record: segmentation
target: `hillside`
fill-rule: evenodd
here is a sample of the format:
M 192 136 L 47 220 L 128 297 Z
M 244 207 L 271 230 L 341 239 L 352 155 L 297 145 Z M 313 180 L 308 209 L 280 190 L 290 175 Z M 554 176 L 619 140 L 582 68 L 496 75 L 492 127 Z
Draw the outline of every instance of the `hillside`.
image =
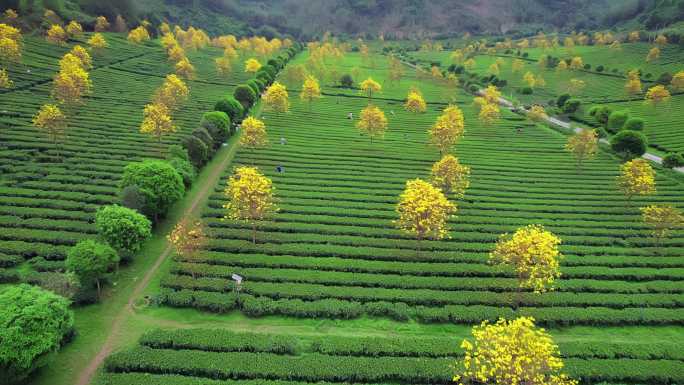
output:
M 211 34 L 231 33 L 239 36 L 257 34 L 269 37 L 281 34 L 303 39 L 317 37 L 328 31 L 338 35 L 358 37 L 375 37 L 380 34 L 392 38 L 416 38 L 453 36 L 468 32 L 474 34 L 533 33 L 540 29 L 551 30 L 592 30 L 623 27 L 654 29 L 666 27 L 684 19 L 684 0 L 626 0 L 618 2 L 606 0 L 462 0 L 457 2 L 446 0 L 173 0 L 149 0 L 142 2 L 127 0 L 104 2 L 92 0 L 68 0 L 32 1 L 4 0 L 1 6 L 17 9 L 28 18 L 27 23 L 39 24 L 43 6 L 53 9 L 65 19 L 76 19 L 85 24 L 94 23 L 94 16 L 104 15 L 111 19 L 122 13 L 131 26 L 138 20 L 145 18 L 156 24 L 163 20 L 182 25 L 200 25 Z

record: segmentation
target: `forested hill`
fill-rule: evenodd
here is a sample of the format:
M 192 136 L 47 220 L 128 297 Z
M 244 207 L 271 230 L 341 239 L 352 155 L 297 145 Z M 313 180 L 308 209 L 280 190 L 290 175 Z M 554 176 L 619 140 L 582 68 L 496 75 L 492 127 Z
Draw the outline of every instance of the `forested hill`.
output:
M 414 38 L 451 36 L 463 33 L 533 33 L 540 29 L 549 30 L 594 30 L 625 26 L 630 28 L 649 29 L 662 28 L 684 20 L 684 0 L 419 0 L 106 0 L 0 0 L 3 8 L 18 9 L 28 23 L 40 23 L 43 7 L 53 9 L 65 19 L 75 19 L 87 25 L 97 15 L 104 15 L 112 19 L 119 13 L 132 25 L 144 17 L 154 23 L 164 20 L 183 25 L 199 25 L 210 33 L 257 34 L 269 37 L 278 34 L 286 34 L 303 39 L 319 36 L 326 31 L 341 35 L 373 37 L 382 34 L 389 38 Z

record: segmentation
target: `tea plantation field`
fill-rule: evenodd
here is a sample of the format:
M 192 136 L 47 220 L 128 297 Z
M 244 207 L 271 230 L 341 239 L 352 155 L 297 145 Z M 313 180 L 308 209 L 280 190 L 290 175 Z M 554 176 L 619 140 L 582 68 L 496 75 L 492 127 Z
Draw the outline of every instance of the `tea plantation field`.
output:
M 107 33 L 109 47 L 100 55 L 94 55 L 91 73 L 93 92 L 76 111 L 67 130 L 65 143 L 61 151 L 62 161 L 57 161 L 56 151 L 48 136 L 31 125 L 31 120 L 43 103 L 48 102 L 53 76 L 59 70 L 58 61 L 75 43 L 62 47 L 49 44 L 41 37 L 26 37 L 24 42 L 23 63 L 9 71 L 16 86 L 0 94 L 0 282 L 19 279 L 13 268 L 20 264 L 22 271 L 32 270 L 47 273 L 25 275 L 23 279 L 33 281 L 47 279 L 49 272 L 63 270 L 63 260 L 68 248 L 83 239 L 95 237 L 94 212 L 100 206 L 118 202 L 118 182 L 124 166 L 130 162 L 159 156 L 156 140 L 139 132 L 143 108 L 150 100 L 154 91 L 174 69 L 157 41 L 141 45 L 130 44 L 121 34 Z M 239 70 L 229 79 L 217 78 L 213 58 L 223 53 L 218 49 L 209 49 L 188 53 L 197 70 L 197 80 L 189 81 L 190 95 L 187 104 L 173 116 L 179 131 L 165 137 L 162 146 L 176 143 L 197 126 L 203 113 L 212 109 L 216 100 L 232 92 L 235 83 L 246 79 L 248 75 Z M 88 36 L 81 38 L 83 46 Z M 22 265 L 27 259 L 30 266 Z
M 583 382 L 671 384 L 684 382 L 684 359 L 680 349 L 684 320 L 684 231 L 675 231 L 659 248 L 642 222 L 638 207 L 658 202 L 684 207 L 683 180 L 659 171 L 656 194 L 627 204 L 615 185 L 620 162 L 603 150 L 578 173 L 573 158 L 563 150 L 566 136 L 507 112 L 492 126 L 479 123 L 469 95 L 415 75 L 408 69 L 402 84 L 386 88 L 372 101 L 386 113 L 390 125 L 384 139 L 372 142 L 358 133 L 347 113 L 358 114 L 368 101 L 356 91 L 324 86 L 324 97 L 311 110 L 299 100 L 297 89 L 290 89 L 291 109 L 287 114 L 264 113 L 271 146 L 255 151 L 240 150 L 202 212 L 211 237 L 205 250 L 191 258 L 176 257 L 161 280 L 158 300 L 168 307 L 160 329 L 147 332 L 136 346 L 113 354 L 105 363 L 98 384 L 218 384 L 388 383 L 448 384 L 453 374 L 450 367 L 461 354 L 460 339 L 447 333 L 489 319 L 530 315 L 557 337 L 569 374 Z M 424 242 L 418 254 L 415 240 L 394 228 L 396 202 L 408 179 L 426 177 L 440 153 L 428 145 L 426 131 L 444 107 L 445 97 L 454 97 L 465 115 L 466 133 L 454 152 L 471 170 L 471 185 L 463 199 L 457 201 L 458 213 L 448 224 L 450 239 Z M 487 265 L 487 258 L 499 235 L 528 224 L 542 224 L 562 239 L 562 276 L 554 292 L 542 294 L 523 293 L 517 310 L 510 306 L 518 283 L 511 271 Z M 224 184 L 236 165 L 255 165 L 273 181 L 280 210 L 269 220 L 259 224 L 255 245 L 245 224 L 224 219 Z M 330 332 L 288 334 L 282 326 L 292 318 L 305 325 L 334 321 L 335 325 L 367 331 L 374 320 L 390 326 L 376 337 Z M 382 80 L 388 65 L 378 56 L 375 68 L 364 65 L 358 54 L 348 53 L 339 65 L 342 71 L 358 70 Z M 429 104 L 427 113 L 416 115 L 404 111 L 403 100 L 411 84 L 419 87 Z M 237 311 L 253 319 L 269 333 L 234 333 L 231 323 Z M 206 313 L 226 314 L 223 325 L 212 315 L 213 328 L 194 328 L 192 319 Z M 246 278 L 238 294 L 230 275 L 239 274 Z M 404 334 L 405 324 L 414 332 Z

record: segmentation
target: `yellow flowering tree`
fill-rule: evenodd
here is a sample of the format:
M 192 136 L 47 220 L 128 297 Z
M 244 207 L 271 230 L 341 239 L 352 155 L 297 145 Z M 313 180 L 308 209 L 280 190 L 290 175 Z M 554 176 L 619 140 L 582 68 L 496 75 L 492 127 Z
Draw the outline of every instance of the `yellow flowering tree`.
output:
M 57 105 L 49 104 L 44 104 L 33 118 L 32 122 L 35 127 L 48 133 L 48 135 L 56 148 L 58 143 L 62 139 L 63 139 L 67 125 L 67 118 L 61 111 Z
M 463 198 L 466 190 L 469 186 L 470 167 L 460 163 L 459 159 L 450 154 L 442 157 L 442 159 L 433 164 L 431 171 L 431 181 L 433 185 L 439 188 L 446 193 L 451 193 L 458 198 Z
M 104 37 L 101 33 L 96 33 L 92 35 L 92 36 L 87 42 L 93 52 L 97 54 L 101 54 L 104 49 L 108 47 L 108 43 Z
M 573 78 L 569 80 L 568 87 L 568 93 L 572 95 L 576 95 L 580 93 L 586 86 L 586 85 L 585 81 L 578 79 Z
M 659 59 L 661 52 L 660 48 L 656 47 L 652 47 L 649 51 L 646 58 L 646 62 L 649 63 Z
M 105 16 L 98 16 L 96 19 L 95 27 L 94 28 L 95 32 L 103 32 L 107 31 L 110 27 L 110 23 L 109 22 Z
M 8 74 L 7 72 L 4 68 L 0 68 L 0 89 L 8 89 L 13 87 L 14 86 L 14 82 L 10 79 Z
M 513 73 L 517 73 L 523 70 L 524 68 L 524 62 L 520 59 L 514 59 L 512 63 L 512 68 L 511 68 Z
M 204 227 L 201 221 L 192 221 L 184 219 L 177 223 L 173 230 L 167 235 L 167 239 L 173 246 L 179 256 L 185 261 L 191 260 L 197 256 L 198 251 L 202 249 L 207 244 L 207 237 L 205 233 Z M 194 269 L 191 269 L 191 275 L 194 280 L 195 277 L 195 273 Z
M 11 63 L 17 63 L 21 61 L 21 33 L 19 29 L 5 24 L 0 24 L 0 65 L 6 69 Z
M 540 122 L 545 120 L 549 118 L 543 106 L 539 105 L 533 105 L 528 111 L 527 113 L 527 117 L 531 120 L 535 122 Z
M 497 104 L 498 104 L 501 97 L 501 93 L 496 86 L 492 85 L 489 85 L 484 91 L 483 96 L 488 103 Z
M 86 69 L 91 69 L 92 67 L 92 59 L 90 55 L 86 49 L 79 45 L 75 45 L 70 52 L 70 53 L 78 58 L 81 62 L 83 68 Z
M 657 37 L 654 41 L 654 43 L 662 46 L 663 45 L 667 44 L 668 41 L 666 36 L 662 34 L 661 34 L 657 36 Z
M 246 60 L 244 64 L 244 72 L 255 73 L 259 70 L 262 66 L 258 60 L 254 58 L 249 58 L 251 59 Z
M 309 111 L 311 111 L 311 105 L 315 99 L 321 98 L 321 93 L 320 86 L 317 79 L 311 75 L 307 75 L 302 86 L 302 89 L 300 93 L 300 99 L 306 102 L 308 106 Z
M 175 65 L 175 71 L 177 75 L 188 80 L 191 80 L 195 78 L 195 68 L 185 56 L 179 61 Z
M 432 78 L 438 80 L 444 77 L 441 71 L 438 66 L 434 65 L 432 66 L 431 67 L 431 71 L 430 71 Z
M 154 103 L 163 105 L 171 112 L 178 110 L 187 99 L 189 95 L 189 89 L 183 80 L 175 74 L 169 74 L 165 79 L 164 83 L 157 89 L 154 95 Z
M 648 161 L 638 158 L 621 164 L 620 174 L 617 178 L 617 185 L 626 197 L 629 202 L 634 195 L 649 195 L 655 193 L 655 172 L 648 162 Z
M 11 24 L 17 23 L 16 22 L 19 16 L 18 14 L 14 9 L 8 8 L 3 12 L 2 17 L 4 23 Z
M 420 249 L 421 241 L 426 238 L 440 240 L 448 235 L 447 222 L 450 217 L 456 212 L 456 205 L 448 201 L 442 191 L 427 182 L 420 179 L 406 181 L 406 188 L 399 198 L 399 202 L 396 208 L 399 218 L 395 223 L 398 228 L 414 236 L 417 240 L 417 253 L 420 253 Z
M 594 157 L 598 150 L 598 135 L 596 130 L 581 129 L 582 130 L 568 138 L 565 149 L 573 154 L 577 160 L 577 166 L 578 170 L 581 170 L 581 166 L 583 161 Z
M 83 32 L 83 29 L 81 25 L 77 22 L 72 20 L 67 26 L 66 28 L 66 32 L 69 38 L 72 39 L 78 38 Z
M 569 68 L 572 70 L 578 70 L 582 69 L 584 65 L 583 60 L 581 57 L 577 56 L 572 58 L 570 63 Z
M 376 93 L 381 91 L 382 88 L 380 84 L 371 78 L 370 77 L 365 80 L 361 82 L 360 86 L 361 92 L 366 95 L 367 95 L 369 104 L 372 99 L 372 96 L 374 92 Z
M 455 105 L 449 105 L 437 119 L 428 131 L 430 138 L 430 143 L 439 149 L 441 155 L 447 153 L 458 141 L 464 135 L 464 117 L 462 111 Z
M 505 234 L 501 235 L 494 249 L 489 255 L 490 264 L 512 266 L 518 280 L 519 289 L 525 288 L 530 289 L 537 293 L 541 293 L 552 290 L 553 281 L 561 276 L 559 261 L 562 257 L 558 248 L 562 240 L 540 225 L 530 225 L 517 229 L 513 235 Z M 520 299 L 518 295 L 515 301 L 516 308 Z
M 525 73 L 523 77 L 523 81 L 526 83 L 529 88 L 534 88 L 536 84 L 536 78 L 534 74 L 531 72 L 529 71 Z
M 633 31 L 629 33 L 628 37 L 628 41 L 631 43 L 635 43 L 639 41 L 640 39 L 640 32 L 638 31 Z
M 388 125 L 387 119 L 383 111 L 376 106 L 372 105 L 369 105 L 361 111 L 360 119 L 356 124 L 357 129 L 361 132 L 369 136 L 372 144 L 374 138 L 379 137 L 383 137 Z
M 141 25 L 130 31 L 127 37 L 128 41 L 135 44 L 140 44 L 150 39 L 150 36 L 148 31 L 145 27 Z
M 172 133 L 176 131 L 176 127 L 173 123 L 170 110 L 163 104 L 157 103 L 145 105 L 143 113 L 143 120 L 140 127 L 140 132 L 146 134 L 154 136 L 156 138 L 159 145 L 158 150 L 161 157 L 161 147 L 162 137 L 167 134 Z
M 642 91 L 642 85 L 639 74 L 638 70 L 630 70 L 627 75 L 627 81 L 624 87 L 626 92 L 631 95 L 637 94 Z
M 658 106 L 659 105 L 667 102 L 671 99 L 671 95 L 669 91 L 662 85 L 655 85 L 657 86 L 650 87 L 647 92 L 645 96 L 645 101 L 654 106 Z
M 568 65 L 566 61 L 565 60 L 561 60 L 558 63 L 557 67 L 556 65 L 556 71 L 558 72 L 562 72 L 567 70 L 568 69 Z
M 250 116 L 243 120 L 241 124 L 242 135 L 240 137 L 239 144 L 243 147 L 253 150 L 268 145 L 268 141 L 265 124 L 260 120 Z
M 659 205 L 651 205 L 641 208 L 643 222 L 652 229 L 653 236 L 656 240 L 656 244 L 660 245 L 664 237 L 666 237 L 670 231 L 684 227 L 684 216 L 681 210 L 669 204 L 663 204 Z
M 219 76 L 223 77 L 227 77 L 230 73 L 232 69 L 231 62 L 229 58 L 225 56 L 215 58 L 215 67 L 217 72 Z
M 472 58 L 468 58 L 463 64 L 464 68 L 467 69 L 471 69 L 475 67 L 476 65 L 476 61 Z
M 671 81 L 671 85 L 673 90 L 677 92 L 682 91 L 684 90 L 684 70 L 676 73 L 673 77 Z
M 424 113 L 426 110 L 426 103 L 423 97 L 419 91 L 415 90 L 410 90 L 408 94 L 405 102 L 404 107 L 407 111 L 414 113 Z
M 287 113 L 289 109 L 289 96 L 285 86 L 277 81 L 270 86 L 266 90 L 262 98 L 265 104 L 266 109 L 278 113 Z
M 489 103 L 485 103 L 481 108 L 477 118 L 485 125 L 490 125 L 497 121 L 500 116 L 500 110 L 498 104 Z
M 274 194 L 275 190 L 270 179 L 263 175 L 257 168 L 243 166 L 235 169 L 233 174 L 229 179 L 223 195 L 229 200 L 223 207 L 227 210 L 226 219 L 244 221 L 250 224 L 252 228 L 252 242 L 256 243 L 257 222 L 265 219 L 277 210 Z
M 83 97 L 91 93 L 92 85 L 88 72 L 83 68 L 83 64 L 80 58 L 68 52 L 60 61 L 60 70 L 53 79 L 53 84 L 52 95 L 59 103 L 64 105 L 69 109 L 82 102 Z
M 65 30 L 59 24 L 53 24 L 48 30 L 46 36 L 47 41 L 53 44 L 60 45 L 65 45 L 67 38 L 67 34 Z
M 465 354 L 462 361 L 458 362 L 456 366 L 456 373 L 453 379 L 458 385 L 479 384 L 518 385 L 577 385 L 577 381 L 571 379 L 561 372 L 564 365 L 561 359 L 558 347 L 553 341 L 550 335 L 543 329 L 535 327 L 533 318 L 521 317 L 511 321 L 500 319 L 495 324 L 485 321 L 471 329 L 474 340 L 464 339 L 460 345 Z
M 500 73 L 500 69 L 498 64 L 497 63 L 493 63 L 488 67 L 488 71 L 487 72 L 491 75 L 497 75 L 497 77 Z

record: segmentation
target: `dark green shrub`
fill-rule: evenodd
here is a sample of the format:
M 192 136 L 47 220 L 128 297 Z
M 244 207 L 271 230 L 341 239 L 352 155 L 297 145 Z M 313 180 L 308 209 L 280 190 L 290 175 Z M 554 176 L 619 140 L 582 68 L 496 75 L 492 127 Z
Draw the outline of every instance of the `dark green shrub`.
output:
M 581 105 L 581 101 L 578 99 L 572 98 L 567 100 L 566 100 L 562 108 L 563 113 L 570 114 L 577 112 Z
M 200 139 L 207 147 L 209 158 L 213 157 L 214 149 L 214 142 L 212 137 L 209 133 L 205 128 L 200 127 L 192 130 L 192 135 Z
M 599 123 L 605 127 L 606 126 L 611 113 L 613 112 L 612 108 L 605 106 L 593 106 L 588 112 L 589 115 L 593 117 Z
M 202 128 L 206 129 L 213 139 L 214 148 L 217 148 L 226 141 L 230 134 L 230 121 L 229 117 L 225 112 L 219 111 L 213 111 L 211 112 L 206 112 L 202 117 L 200 124 Z
M 602 72 L 604 71 L 604 67 L 603 65 L 599 65 L 594 69 L 598 72 Z
M 145 241 L 151 237 L 151 222 L 143 215 L 131 209 L 117 205 L 109 205 L 100 208 L 96 213 L 95 218 L 95 225 L 100 237 L 117 250 L 124 254 L 133 254 L 137 252 Z
M 676 153 L 668 153 L 667 155 L 663 157 L 662 163 L 663 167 L 667 168 L 671 168 L 684 167 L 684 157 L 682 154 Z
M 627 130 L 622 130 L 612 138 L 610 143 L 612 150 L 626 159 L 630 159 L 641 156 L 646 152 L 647 146 L 647 141 L 645 136 L 639 132 Z
M 198 170 L 208 161 L 209 157 L 209 151 L 207 145 L 199 138 L 193 135 L 192 135 L 185 138 L 182 143 L 184 147 L 187 151 L 191 162 Z
M 185 194 L 185 189 L 182 178 L 178 173 L 171 165 L 164 161 L 158 160 L 146 160 L 142 162 L 130 163 L 125 167 L 120 184 L 121 189 L 131 186 L 136 186 L 144 200 L 142 212 L 155 220 L 162 216 L 167 212 L 171 205 L 181 198 Z
M 195 168 L 190 162 L 189 159 L 185 159 L 175 157 L 167 159 L 167 160 L 172 167 L 178 172 L 181 177 L 186 188 L 190 187 L 194 181 L 197 175 Z M 188 152 L 184 150 L 184 152 Z
M 252 88 L 247 85 L 238 85 L 234 91 L 234 97 L 242 106 L 245 112 L 255 103 L 256 99 L 256 92 Z
M 95 285 L 97 288 L 98 300 L 100 296 L 101 282 L 119 263 L 119 257 L 114 249 L 108 245 L 91 240 L 85 240 L 78 243 L 69 250 L 65 264 L 68 271 L 75 274 L 83 288 L 90 289 Z
M 255 96 L 260 94 L 262 90 L 261 88 L 262 84 L 257 83 L 256 79 L 249 79 L 245 84 L 254 92 Z
M 557 107 L 562 108 L 565 104 L 566 101 L 571 98 L 571 95 L 566 93 L 561 95 L 557 97 L 556 105 Z
M 657 78 L 655 82 L 660 85 L 669 86 L 671 82 L 673 77 L 671 73 L 666 72 L 664 73 L 663 73 Z
M 520 89 L 520 93 L 524 95 L 529 95 L 533 94 L 534 91 L 533 90 L 531 87 L 524 87 Z
M 178 145 L 170 145 L 167 150 L 168 156 L 167 154 L 167 159 L 178 158 L 186 160 L 189 160 L 188 154 L 187 152 L 182 146 Z
M 606 138 L 608 137 L 608 133 L 603 127 L 602 127 L 595 128 L 599 138 Z
M 621 110 L 619 111 L 615 111 L 610 114 L 607 121 L 607 129 L 612 132 L 616 132 L 624 126 L 626 121 L 629 119 L 629 110 Z
M 625 122 L 622 128 L 626 130 L 637 131 L 642 131 L 644 128 L 645 123 L 644 119 L 640 118 L 630 118 L 625 121 Z
M 340 81 L 340 85 L 345 88 L 351 88 L 354 86 L 354 82 L 352 77 L 348 74 L 345 74 L 341 76 Z
M 232 96 L 228 96 L 223 98 L 216 103 L 214 107 L 214 111 L 220 111 L 226 113 L 232 123 L 236 123 L 242 120 L 245 111 L 243 105 L 237 100 Z M 235 134 L 234 133 L 234 129 L 232 124 L 230 125 L 231 135 Z
M 591 68 L 591 64 L 587 64 L 589 63 L 585 64 L 584 65 L 584 69 L 586 70 L 590 70 Z

